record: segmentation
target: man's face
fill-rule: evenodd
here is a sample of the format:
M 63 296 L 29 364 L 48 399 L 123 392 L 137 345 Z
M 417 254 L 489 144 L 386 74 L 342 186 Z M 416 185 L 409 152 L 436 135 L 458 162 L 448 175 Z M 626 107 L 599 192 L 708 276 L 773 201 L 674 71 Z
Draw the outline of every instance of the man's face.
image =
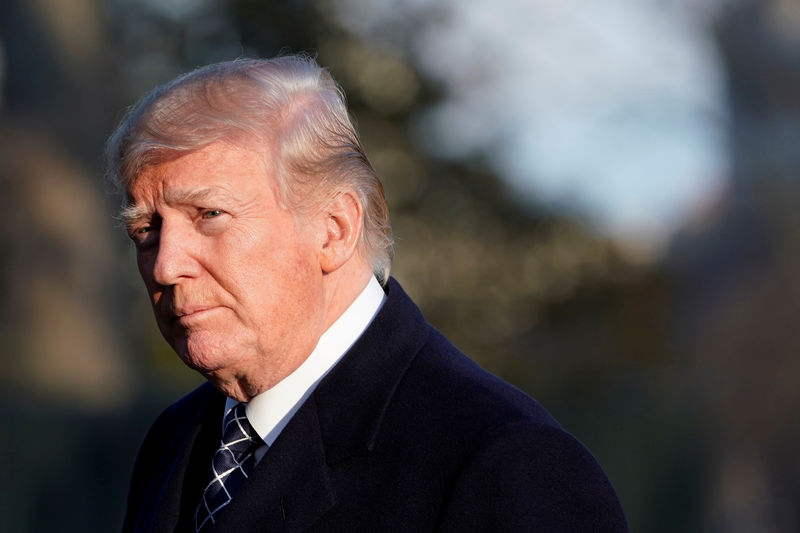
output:
M 132 208 L 126 211 L 129 232 L 136 245 L 139 269 L 151 299 L 159 329 L 186 364 L 202 372 L 223 391 L 235 397 L 246 397 L 272 386 L 274 382 L 299 364 L 313 349 L 322 331 L 322 276 L 318 252 L 322 242 L 318 226 L 311 220 L 300 221 L 278 204 L 273 191 L 274 170 L 261 153 L 223 143 L 215 143 L 199 151 L 143 170 L 127 192 Z

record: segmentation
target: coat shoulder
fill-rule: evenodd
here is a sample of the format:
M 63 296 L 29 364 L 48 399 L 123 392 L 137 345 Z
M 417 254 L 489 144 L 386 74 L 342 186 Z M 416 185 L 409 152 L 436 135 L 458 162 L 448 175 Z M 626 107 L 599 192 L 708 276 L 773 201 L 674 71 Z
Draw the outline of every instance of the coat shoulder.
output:
M 615 491 L 596 459 L 574 436 L 567 432 L 543 406 L 524 392 L 488 372 L 463 354 L 436 330 L 432 330 L 408 371 L 398 391 L 407 407 L 414 403 L 415 421 L 426 432 L 425 446 L 442 450 L 439 456 L 440 464 L 450 463 L 452 477 L 443 502 L 439 525 L 440 530 L 479 531 L 526 531 L 530 528 L 546 531 L 572 531 L 585 530 L 619 532 L 627 531 L 626 521 Z
M 426 401 L 438 405 L 438 411 L 450 418 L 455 414 L 467 425 L 482 433 L 510 423 L 524 422 L 561 429 L 559 423 L 541 404 L 524 392 L 482 368 L 474 361 L 454 347 L 440 332 L 432 329 L 409 371 L 407 382 L 421 389 L 420 394 L 425 395 Z

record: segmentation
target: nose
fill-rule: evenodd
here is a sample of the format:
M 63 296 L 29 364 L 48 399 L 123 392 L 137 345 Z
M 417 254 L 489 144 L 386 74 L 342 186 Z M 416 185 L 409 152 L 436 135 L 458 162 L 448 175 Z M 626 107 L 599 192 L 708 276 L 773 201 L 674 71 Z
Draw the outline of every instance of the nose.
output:
M 152 275 L 155 282 L 163 286 L 170 286 L 178 284 L 182 278 L 192 277 L 196 272 L 198 266 L 193 253 L 193 240 L 189 232 L 181 228 L 179 224 L 169 224 L 165 221 L 159 230 L 158 243 L 156 247 L 155 256 L 152 266 Z

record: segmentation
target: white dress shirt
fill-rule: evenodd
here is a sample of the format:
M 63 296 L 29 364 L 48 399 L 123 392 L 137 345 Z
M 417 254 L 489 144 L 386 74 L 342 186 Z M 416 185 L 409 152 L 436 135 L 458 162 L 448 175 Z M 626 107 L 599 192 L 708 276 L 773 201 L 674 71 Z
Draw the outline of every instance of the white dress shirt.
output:
M 322 379 L 356 341 L 370 324 L 380 308 L 385 298 L 385 293 L 376 279 L 372 277 L 361 293 L 330 327 L 323 333 L 314 349 L 305 361 L 293 372 L 270 389 L 252 398 L 246 408 L 248 420 L 265 443 L 271 446 L 298 409 L 310 395 Z M 238 401 L 228 398 L 225 407 L 225 412 L 234 407 Z M 266 452 L 266 448 L 262 448 L 256 452 L 258 461 Z

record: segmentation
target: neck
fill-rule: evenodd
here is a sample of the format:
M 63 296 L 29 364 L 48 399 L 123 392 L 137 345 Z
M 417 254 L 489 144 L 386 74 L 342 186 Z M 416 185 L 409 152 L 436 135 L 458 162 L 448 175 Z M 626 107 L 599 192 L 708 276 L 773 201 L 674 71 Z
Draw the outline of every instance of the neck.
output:
M 373 274 L 368 266 L 352 261 L 336 271 L 324 274 L 323 283 L 323 288 L 325 295 L 325 305 L 326 311 L 322 329 L 319 336 L 330 327 L 364 290 Z

